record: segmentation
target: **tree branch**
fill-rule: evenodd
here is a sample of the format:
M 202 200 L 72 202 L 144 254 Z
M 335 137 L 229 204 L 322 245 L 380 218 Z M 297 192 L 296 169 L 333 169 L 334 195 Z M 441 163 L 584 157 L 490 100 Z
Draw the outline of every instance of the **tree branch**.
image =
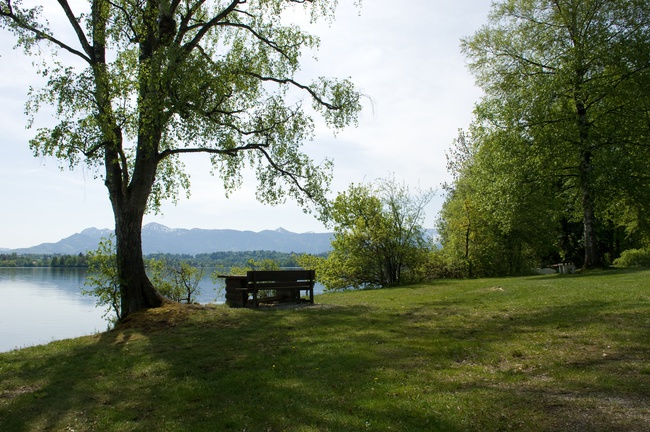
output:
M 322 99 L 311 87 L 301 84 L 296 81 L 292 79 L 286 78 L 279 78 L 263 76 L 259 74 L 249 71 L 244 71 L 244 74 L 254 77 L 263 81 L 274 82 L 280 84 L 290 84 L 300 89 L 307 91 L 318 103 L 331 110 L 340 110 L 341 107 L 331 104 Z
M 217 26 L 232 27 L 241 28 L 246 30 L 250 32 L 253 36 L 267 45 L 277 52 L 281 55 L 288 60 L 292 60 L 290 58 L 282 49 L 277 43 L 263 36 L 250 26 L 245 24 L 226 21 L 216 23 Z
M 276 162 L 266 150 L 271 145 L 268 143 L 255 143 L 229 149 L 218 149 L 202 147 L 179 149 L 168 149 L 159 154 L 159 160 L 173 155 L 184 154 L 192 154 L 201 153 L 234 156 L 243 151 L 259 151 L 264 157 L 274 170 L 281 174 L 283 177 L 287 178 L 302 192 L 310 199 L 314 199 L 314 195 L 302 186 L 299 180 L 300 176 L 284 169 L 280 164 Z
M 243 151 L 260 150 L 264 147 L 269 147 L 268 143 L 261 144 L 257 143 L 258 144 L 248 144 L 230 149 L 218 149 L 206 147 L 185 148 L 179 149 L 167 149 L 159 154 L 159 160 L 161 160 L 172 155 L 185 154 L 194 154 L 199 153 L 223 155 L 234 156 Z
M 233 0 L 226 8 L 202 26 L 192 40 L 183 46 L 184 50 L 189 53 L 195 48 L 211 28 L 215 26 L 221 21 L 234 11 L 237 5 L 245 3 L 248 0 Z
M 37 25 L 32 24 L 19 15 L 17 15 L 12 6 L 10 0 L 5 1 L 6 8 L 0 9 L 0 16 L 4 17 L 11 21 L 15 26 L 32 34 L 36 40 L 46 40 L 63 49 L 79 57 L 88 63 L 92 62 L 91 56 L 71 47 L 44 30 L 39 29 Z
M 139 37 L 137 36 L 137 32 L 134 25 L 133 26 L 133 21 L 127 10 L 121 5 L 109 0 L 110 5 L 119 11 L 121 11 L 125 18 L 125 22 L 126 22 L 133 36 L 127 38 L 128 40 L 135 43 L 139 42 Z M 126 33 L 126 31 L 123 32 Z
M 295 186 L 309 198 L 313 200 L 315 198 L 313 194 L 303 187 L 298 180 L 299 176 L 284 169 L 273 160 L 273 159 L 263 147 L 260 147 L 258 150 L 263 154 L 267 161 L 273 168 L 275 170 L 295 184 Z
M 82 46 L 85 52 L 89 58 L 94 58 L 93 49 L 88 41 L 85 34 L 83 30 L 76 19 L 69 5 L 67 0 L 57 0 L 64 11 L 70 23 L 76 34 L 78 39 Z

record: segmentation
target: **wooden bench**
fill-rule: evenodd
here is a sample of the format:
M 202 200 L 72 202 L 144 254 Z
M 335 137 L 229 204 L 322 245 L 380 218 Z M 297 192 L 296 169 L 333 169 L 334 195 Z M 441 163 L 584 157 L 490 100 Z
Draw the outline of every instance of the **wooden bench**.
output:
M 258 271 L 248 271 L 246 276 L 220 276 L 226 278 L 226 303 L 235 307 L 244 307 L 249 306 L 258 307 L 260 303 L 283 302 L 308 302 L 313 304 L 315 276 L 315 270 L 262 270 Z M 302 299 L 302 291 L 306 292 L 307 299 Z M 272 296 L 267 294 L 273 292 Z

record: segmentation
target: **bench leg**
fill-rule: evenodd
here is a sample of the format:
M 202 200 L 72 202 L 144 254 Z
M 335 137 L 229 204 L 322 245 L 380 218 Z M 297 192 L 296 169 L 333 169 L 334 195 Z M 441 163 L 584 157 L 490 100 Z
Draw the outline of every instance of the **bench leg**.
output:
M 248 292 L 246 291 L 241 291 L 242 298 L 242 302 L 241 303 L 242 307 L 246 307 L 248 302 Z

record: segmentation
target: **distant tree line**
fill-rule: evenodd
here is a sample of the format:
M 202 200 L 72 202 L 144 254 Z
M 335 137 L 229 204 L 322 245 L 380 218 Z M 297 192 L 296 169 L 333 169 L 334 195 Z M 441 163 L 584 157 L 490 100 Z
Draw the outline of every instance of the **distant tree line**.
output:
M 22 254 L 13 253 L 9 254 L 0 254 L 0 267 L 87 267 L 88 265 L 86 254 L 81 253 L 76 255 L 58 254 Z
M 251 262 L 259 262 L 270 259 L 280 267 L 299 267 L 295 254 L 275 251 L 247 251 L 245 252 L 216 252 L 193 255 L 187 254 L 149 254 L 144 257 L 147 261 L 151 259 L 160 260 L 173 264 L 185 263 L 193 267 L 218 267 L 222 268 L 245 267 Z M 76 255 L 58 254 L 23 254 L 11 253 L 9 254 L 0 254 L 0 267 L 54 267 L 58 268 L 65 267 L 89 267 L 87 254 L 81 253 Z
M 199 254 L 195 255 L 183 254 L 171 254 L 167 253 L 149 254 L 144 257 L 147 259 L 163 260 L 171 264 L 183 262 L 195 267 L 218 267 L 222 268 L 241 267 L 248 267 L 250 262 L 260 262 L 266 260 L 270 260 L 276 263 L 280 267 L 298 267 L 299 265 L 297 261 L 296 254 L 283 252 L 258 250 L 259 251 L 225 251 Z

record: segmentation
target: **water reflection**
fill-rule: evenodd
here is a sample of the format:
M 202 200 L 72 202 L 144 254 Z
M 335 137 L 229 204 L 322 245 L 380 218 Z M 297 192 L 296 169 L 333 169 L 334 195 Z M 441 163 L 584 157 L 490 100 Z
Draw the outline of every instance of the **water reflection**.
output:
M 107 320 L 103 318 L 106 308 L 95 308 L 96 298 L 80 294 L 88 273 L 85 269 L 28 268 L 0 268 L 0 353 L 19 348 L 101 332 L 107 330 Z M 204 275 L 199 284 L 202 293 L 193 299 L 201 304 L 214 303 L 221 303 L 225 302 L 224 279 L 217 279 L 214 284 L 210 276 L 214 269 L 206 269 Z M 317 284 L 315 293 L 322 292 L 323 287 Z
M 85 296 L 80 293 L 86 279 L 86 269 L 26 268 L 0 268 L 0 345 L 0 353 L 14 349 L 46 343 L 53 341 L 101 332 L 107 329 L 107 321 L 103 316 L 105 308 L 95 308 L 96 298 L 89 296 Z M 207 270 L 200 284 L 202 293 L 195 300 L 202 303 L 221 303 L 224 299 L 219 296 L 219 292 L 210 279 Z
M 45 343 L 55 340 L 80 336 L 105 330 L 107 326 L 106 322 L 102 317 L 103 311 L 95 308 L 95 299 L 81 295 L 81 288 L 85 280 L 85 269 L 60 269 L 26 268 L 8 269 L 2 268 L 0 272 L 0 346 L 0 352 L 7 351 L 17 348 Z

